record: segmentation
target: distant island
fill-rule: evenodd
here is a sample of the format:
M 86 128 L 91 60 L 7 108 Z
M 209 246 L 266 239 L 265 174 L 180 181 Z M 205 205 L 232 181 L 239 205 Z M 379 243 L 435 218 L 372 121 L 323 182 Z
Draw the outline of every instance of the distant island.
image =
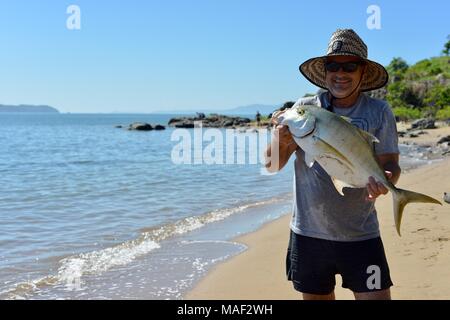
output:
M 4 105 L 0 104 L 0 112 L 15 112 L 34 113 L 36 112 L 41 113 L 60 113 L 57 109 L 50 106 L 44 105 Z

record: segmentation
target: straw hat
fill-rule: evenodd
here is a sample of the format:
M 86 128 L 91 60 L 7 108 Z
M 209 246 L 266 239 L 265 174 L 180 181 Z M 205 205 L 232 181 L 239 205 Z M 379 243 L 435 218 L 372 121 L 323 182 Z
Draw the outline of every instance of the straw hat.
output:
M 388 74 L 385 68 L 381 65 L 371 60 L 367 59 L 368 53 L 367 46 L 359 36 L 351 29 L 337 29 L 332 35 L 328 45 L 327 54 L 323 56 L 312 58 L 301 64 L 299 68 L 300 72 L 311 82 L 317 86 L 322 88 L 327 89 L 326 78 L 325 64 L 327 57 L 334 56 L 355 56 L 360 58 L 366 62 L 366 67 L 361 84 L 360 91 L 368 91 L 377 89 L 382 87 L 388 82 Z

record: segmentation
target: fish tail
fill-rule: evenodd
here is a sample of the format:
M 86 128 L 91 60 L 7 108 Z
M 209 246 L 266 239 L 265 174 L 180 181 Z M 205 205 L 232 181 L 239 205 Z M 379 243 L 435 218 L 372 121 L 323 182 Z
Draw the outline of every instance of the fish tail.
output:
M 394 187 L 393 193 L 394 216 L 396 228 L 398 235 L 401 236 L 400 229 L 401 221 L 404 208 L 408 203 L 433 203 L 442 205 L 441 202 L 429 196 L 419 193 L 407 190 L 399 189 Z

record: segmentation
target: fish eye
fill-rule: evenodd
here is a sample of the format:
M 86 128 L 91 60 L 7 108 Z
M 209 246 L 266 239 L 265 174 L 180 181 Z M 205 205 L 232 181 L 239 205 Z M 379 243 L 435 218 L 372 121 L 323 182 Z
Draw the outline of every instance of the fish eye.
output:
M 305 111 L 304 109 L 298 109 L 297 112 L 299 115 L 304 115 Z

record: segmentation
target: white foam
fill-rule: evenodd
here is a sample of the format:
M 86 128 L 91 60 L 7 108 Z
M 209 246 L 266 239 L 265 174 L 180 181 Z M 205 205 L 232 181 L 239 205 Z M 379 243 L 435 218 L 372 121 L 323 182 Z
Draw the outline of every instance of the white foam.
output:
M 160 248 L 159 244 L 151 240 L 144 239 L 142 242 L 137 240 L 123 243 L 117 246 L 101 250 L 81 254 L 75 257 L 71 257 L 61 260 L 61 266 L 58 270 L 58 279 L 62 282 L 66 284 L 68 288 L 72 288 L 81 277 L 86 274 L 98 274 L 106 271 L 114 267 L 128 264 L 138 257 L 146 254 L 155 249 Z

